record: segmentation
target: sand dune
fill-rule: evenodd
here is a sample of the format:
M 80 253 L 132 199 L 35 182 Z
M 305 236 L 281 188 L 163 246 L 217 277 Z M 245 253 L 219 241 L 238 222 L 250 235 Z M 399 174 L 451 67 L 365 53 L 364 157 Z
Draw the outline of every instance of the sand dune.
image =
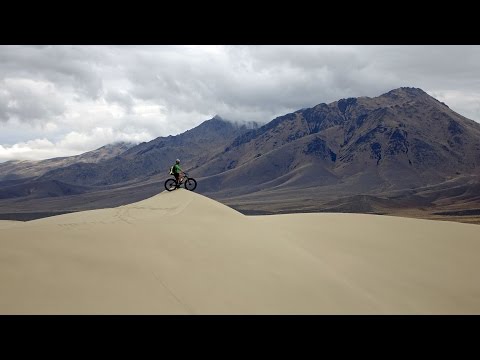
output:
M 21 222 L 16 221 L 4 220 L 0 220 L 0 229 L 10 228 L 10 227 L 22 224 Z
M 171 193 L 164 192 L 146 200 L 121 207 L 68 214 L 22 223 L 0 220 L 0 314 L 480 314 L 480 227 L 476 225 L 358 214 L 299 214 L 249 217 L 201 195 L 180 189 Z

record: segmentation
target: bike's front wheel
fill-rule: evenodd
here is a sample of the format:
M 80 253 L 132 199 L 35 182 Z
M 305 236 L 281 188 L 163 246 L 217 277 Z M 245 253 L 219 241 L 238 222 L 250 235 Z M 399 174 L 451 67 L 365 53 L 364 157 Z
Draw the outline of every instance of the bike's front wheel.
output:
M 191 178 L 188 178 L 185 182 L 184 187 L 185 185 L 185 189 L 192 191 L 197 187 L 197 183 L 195 179 Z
M 165 180 L 165 188 L 167 191 L 171 191 L 175 189 L 176 187 L 176 183 L 175 179 L 170 179 L 172 178 Z

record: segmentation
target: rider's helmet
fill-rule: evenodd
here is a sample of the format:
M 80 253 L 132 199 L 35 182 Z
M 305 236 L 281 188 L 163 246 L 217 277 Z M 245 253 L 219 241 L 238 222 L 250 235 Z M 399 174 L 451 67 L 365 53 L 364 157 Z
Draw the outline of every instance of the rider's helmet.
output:
M 180 160 L 178 159 L 176 159 L 176 163 L 179 164 L 180 162 Z

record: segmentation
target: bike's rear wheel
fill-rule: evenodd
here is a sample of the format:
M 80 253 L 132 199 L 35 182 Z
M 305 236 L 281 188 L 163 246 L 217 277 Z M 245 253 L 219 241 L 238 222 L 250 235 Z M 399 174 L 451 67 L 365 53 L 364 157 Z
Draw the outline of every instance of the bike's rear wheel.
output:
M 175 179 L 170 179 L 172 178 L 165 180 L 165 188 L 167 191 L 171 191 L 175 189 L 176 187 L 176 183 Z
M 197 187 L 197 183 L 195 179 L 191 178 L 188 178 L 185 182 L 184 187 L 185 185 L 185 189 L 192 191 Z

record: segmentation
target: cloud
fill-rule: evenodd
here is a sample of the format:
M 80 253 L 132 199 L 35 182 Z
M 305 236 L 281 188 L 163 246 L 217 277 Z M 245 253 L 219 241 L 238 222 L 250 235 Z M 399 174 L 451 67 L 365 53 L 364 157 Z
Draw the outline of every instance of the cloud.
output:
M 124 109 L 126 113 L 131 113 L 132 111 L 132 107 L 134 106 L 135 102 L 131 95 L 124 91 L 113 89 L 107 91 L 105 97 L 105 101 L 112 104 L 116 104 L 120 106 Z
M 26 142 L 22 142 L 15 144 L 12 146 L 4 146 L 0 145 L 0 161 L 11 160 L 9 159 L 24 160 L 35 160 L 37 159 L 55 157 L 55 150 L 54 152 L 55 145 L 47 139 L 36 139 Z
M 480 46 L 274 46 L 0 46 L 0 143 L 5 151 L 15 145 L 32 148 L 31 153 L 46 154 L 36 145 L 28 144 L 36 139 L 49 139 L 58 153 L 91 150 L 121 136 L 148 139 L 183 132 L 218 114 L 224 118 L 236 121 L 256 121 L 265 123 L 280 115 L 324 102 L 328 103 L 345 97 L 376 96 L 400 86 L 420 87 L 464 116 L 480 121 L 479 99 L 480 95 Z
M 56 90 L 54 84 L 42 81 L 38 81 L 22 78 L 5 78 L 0 83 L 0 121 L 5 122 L 12 118 L 25 122 L 47 120 L 62 115 L 66 109 L 64 101 L 60 95 Z
M 13 77 L 19 77 L 55 83 L 57 87 L 64 90 L 73 91 L 79 96 L 94 99 L 100 95 L 103 86 L 102 81 L 102 74 L 103 68 L 109 68 L 108 63 L 112 60 L 106 48 L 99 46 L 49 46 L 43 47 L 2 45 L 0 49 L 0 78 Z

